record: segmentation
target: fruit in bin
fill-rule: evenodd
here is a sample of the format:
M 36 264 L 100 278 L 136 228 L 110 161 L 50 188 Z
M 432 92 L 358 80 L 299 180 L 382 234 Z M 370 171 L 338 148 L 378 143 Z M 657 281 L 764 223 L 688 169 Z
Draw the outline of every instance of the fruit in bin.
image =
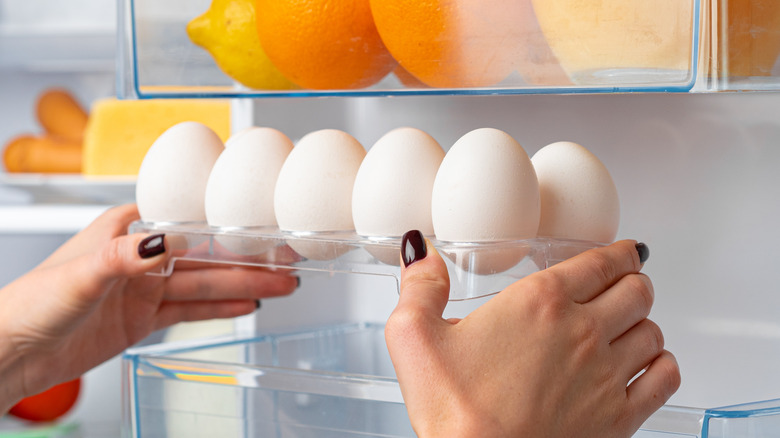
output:
M 391 72 L 397 63 L 390 54 L 381 39 L 374 23 L 368 0 L 256 0 L 257 30 L 261 44 L 274 65 L 288 78 L 302 87 L 312 89 L 352 89 L 368 87 L 378 82 Z
M 718 23 L 719 29 L 727 28 L 727 55 L 720 62 L 719 68 L 723 74 L 727 74 L 732 77 L 753 76 L 767 76 L 772 75 L 773 68 L 780 54 L 780 2 L 773 0 L 729 0 L 725 11 L 718 16 Z
M 477 87 L 494 85 L 507 77 L 514 70 L 520 42 L 518 24 L 523 12 L 520 0 L 506 0 L 487 4 L 478 0 L 431 0 L 427 1 L 411 0 L 371 0 L 371 8 L 378 31 L 390 52 L 406 70 L 423 82 L 432 87 Z
M 223 72 L 244 86 L 255 89 L 282 90 L 299 88 L 289 80 L 273 65 L 260 44 L 256 28 L 255 0 L 213 0 L 208 10 L 188 23 L 186 30 L 191 41 L 209 52 Z
M 38 121 L 46 133 L 52 136 L 80 143 L 83 138 L 88 119 L 88 114 L 82 107 L 73 95 L 63 88 L 52 88 L 44 91 L 39 95 L 36 104 L 36 114 Z
M 569 80 L 559 65 L 541 33 L 530 0 L 500 0 L 487 3 L 479 0 L 399 0 L 395 1 L 371 0 L 371 8 L 378 31 L 389 51 L 407 72 L 429 86 L 443 88 L 480 87 L 493 86 L 503 81 L 516 71 L 526 83 L 535 85 L 568 84 Z M 401 73 L 398 77 L 405 83 Z
M 40 173 L 77 173 L 81 171 L 82 159 L 82 143 L 50 135 L 34 135 L 24 134 L 10 140 L 5 147 L 3 161 L 7 171 L 13 173 L 19 172 Z
M 408 88 L 428 88 L 428 85 L 427 85 L 409 72 L 401 65 L 399 63 L 393 71 L 393 73 L 402 85 Z
M 77 402 L 81 386 L 81 379 L 79 378 L 56 385 L 38 394 L 25 398 L 20 401 L 10 409 L 9 414 L 22 419 L 35 422 L 46 422 L 53 421 L 63 416 L 69 412 Z

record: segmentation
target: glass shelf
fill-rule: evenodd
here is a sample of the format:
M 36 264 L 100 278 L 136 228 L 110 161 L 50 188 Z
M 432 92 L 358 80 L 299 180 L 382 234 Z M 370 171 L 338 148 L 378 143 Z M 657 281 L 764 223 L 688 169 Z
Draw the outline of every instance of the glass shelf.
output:
M 130 232 L 151 233 L 165 233 L 172 256 L 169 262 L 157 275 L 170 276 L 178 261 L 189 261 L 263 267 L 297 271 L 299 275 L 309 272 L 350 273 L 389 276 L 400 282 L 400 239 L 375 239 L 359 236 L 352 232 L 306 233 L 291 233 L 272 228 L 242 229 L 223 229 L 210 227 L 202 223 L 178 224 L 157 224 L 137 222 L 130 226 Z M 451 288 L 450 297 L 452 301 L 476 298 L 497 293 L 519 279 L 601 244 L 593 242 L 544 238 L 482 243 L 456 243 L 433 240 L 433 245 L 445 260 L 450 276 Z
M 220 436 L 373 437 L 414 437 L 384 339 L 384 325 L 369 323 L 346 323 L 321 327 L 304 328 L 288 333 L 262 333 L 249 336 L 228 336 L 192 341 L 180 341 L 135 348 L 127 351 L 123 357 L 124 394 L 123 436 L 138 438 L 148 436 L 194 436 L 195 432 L 218 431 Z M 775 436 L 780 425 L 780 399 L 712 409 L 666 405 L 652 415 L 633 437 L 640 438 L 730 438 Z

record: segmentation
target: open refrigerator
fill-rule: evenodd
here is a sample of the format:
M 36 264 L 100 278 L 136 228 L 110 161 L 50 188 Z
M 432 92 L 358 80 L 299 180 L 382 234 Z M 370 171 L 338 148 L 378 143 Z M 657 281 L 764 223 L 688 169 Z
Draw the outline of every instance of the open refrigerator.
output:
M 68 82 L 85 101 L 114 92 L 127 99 L 205 98 L 231 99 L 233 132 L 252 125 L 276 127 L 295 140 L 316 129 L 337 128 L 350 133 L 367 148 L 392 128 L 411 125 L 429 133 L 446 149 L 469 130 L 487 126 L 502 129 L 518 140 L 530 155 L 546 144 L 566 139 L 586 146 L 605 163 L 616 183 L 621 203 L 619 237 L 645 241 L 653 254 L 643 270 L 653 279 L 657 299 L 650 317 L 663 329 L 667 347 L 679 360 L 683 386 L 638 432 L 637 437 L 767 437 L 780 435 L 780 297 L 773 257 L 780 235 L 774 221 L 780 212 L 780 177 L 775 168 L 780 161 L 780 65 L 776 51 L 767 62 L 764 51 L 734 52 L 739 36 L 780 38 L 780 23 L 738 31 L 728 8 L 739 1 L 675 0 L 672 15 L 674 38 L 661 58 L 678 57 L 675 65 L 604 68 L 566 59 L 567 47 L 557 48 L 566 75 L 512 75 L 497 85 L 463 88 L 408 87 L 392 75 L 366 89 L 273 91 L 245 88 L 222 73 L 207 52 L 191 44 L 184 30 L 188 21 L 209 9 L 209 0 L 88 2 L 82 7 L 96 16 L 73 15 L 68 25 L 19 26 L 41 18 L 20 13 L 12 0 L 0 1 L 1 88 L 6 102 L 21 101 L 45 83 Z M 347 247 L 330 258 L 287 264 L 270 257 L 250 258 L 216 252 L 220 239 L 264 242 L 281 248 L 289 236 L 242 230 L 214 230 L 204 226 L 136 223 L 131 231 L 159 230 L 183 238 L 178 259 L 295 269 L 303 281 L 290 297 L 264 300 L 258 313 L 235 320 L 180 325 L 156 334 L 86 377 L 87 394 L 67 421 L 80 422 L 89 437 L 92 423 L 110 423 L 125 437 L 199 436 L 282 437 L 413 436 L 384 343 L 382 325 L 397 301 L 399 267 L 373 258 L 371 250 L 392 250 L 397 243 L 368 241 L 352 234 L 301 238 L 314 245 Z M 7 252 L 3 280 L 9 281 L 112 203 L 132 201 L 132 185 L 116 186 L 45 176 L 34 179 L 4 175 L 0 228 Z M 512 281 L 588 247 L 588 243 L 533 240 L 509 245 L 529 252 L 522 263 L 502 275 L 484 276 L 450 267 L 454 287 L 463 299 L 451 301 L 444 316 L 464 316 Z M 615 44 L 610 54 L 622 59 L 627 51 L 643 52 L 643 47 Z M 0 108 L 19 127 L 27 123 L 9 103 Z M 50 41 L 65 41 L 76 53 L 51 48 Z M 622 2 L 628 14 L 640 11 L 639 2 Z M 753 6 L 770 5 L 761 14 L 769 16 L 775 2 L 752 1 Z M 13 254 L 22 246 L 28 259 Z M 536 63 L 537 71 L 553 71 Z

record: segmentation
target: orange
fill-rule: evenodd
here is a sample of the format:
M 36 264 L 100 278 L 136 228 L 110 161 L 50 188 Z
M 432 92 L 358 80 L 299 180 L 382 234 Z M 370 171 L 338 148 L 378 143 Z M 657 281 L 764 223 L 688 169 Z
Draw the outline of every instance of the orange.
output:
M 526 9 L 519 0 L 501 0 L 490 2 L 478 0 L 371 0 L 371 6 L 377 28 L 385 44 L 396 59 L 406 70 L 428 85 L 435 87 L 477 87 L 495 85 L 515 70 L 515 62 L 519 55 L 521 36 L 519 23 Z
M 780 53 L 780 3 L 776 0 L 729 0 L 726 11 L 718 16 L 720 29 L 722 29 L 725 21 L 728 27 L 727 37 L 723 43 L 727 46 L 727 58 L 728 72 L 722 71 L 732 77 L 749 76 L 769 76 Z M 723 64 L 719 68 L 723 70 Z
M 568 79 L 555 58 L 539 28 L 530 0 L 495 0 L 488 2 L 480 0 L 371 0 L 371 6 L 377 28 L 385 44 L 404 70 L 429 86 L 449 88 L 494 86 L 516 71 L 520 76 L 506 82 L 510 86 L 523 82 L 534 85 L 569 84 Z
M 399 64 L 394 68 L 393 73 L 402 85 L 408 88 L 425 88 L 429 87 L 415 76 L 410 73 Z
M 283 75 L 303 88 L 316 89 L 348 89 L 368 87 L 380 81 L 397 65 L 380 38 L 373 20 L 368 0 L 256 0 L 257 29 L 261 44 L 267 55 Z

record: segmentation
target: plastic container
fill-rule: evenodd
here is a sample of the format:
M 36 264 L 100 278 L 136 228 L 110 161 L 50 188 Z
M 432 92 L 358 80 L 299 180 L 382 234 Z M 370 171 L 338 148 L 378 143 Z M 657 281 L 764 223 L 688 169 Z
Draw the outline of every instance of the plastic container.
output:
M 229 336 L 207 340 L 160 344 L 128 350 L 123 357 L 124 407 L 123 436 L 136 438 L 165 436 L 278 437 L 414 437 L 384 341 L 382 324 L 349 323 L 286 333 L 264 334 L 244 338 Z M 775 436 L 780 428 L 780 399 L 752 404 L 710 409 L 665 406 L 647 420 L 635 437 L 650 438 L 751 438 Z
M 400 281 L 400 239 L 376 239 L 359 236 L 353 232 L 303 233 L 282 232 L 275 228 L 224 229 L 209 226 L 203 223 L 177 224 L 159 224 L 136 222 L 130 226 L 130 232 L 153 233 L 165 233 L 172 255 L 167 266 L 156 274 L 168 276 L 172 273 L 178 261 L 193 261 L 236 265 L 259 266 L 297 271 L 297 275 L 304 275 L 308 272 L 350 273 L 388 276 Z M 451 290 L 450 301 L 476 298 L 497 293 L 519 279 L 587 250 L 602 245 L 596 242 L 543 238 L 525 240 L 479 243 L 432 242 L 444 259 L 450 275 Z
M 647 17 L 641 15 L 645 2 L 629 2 L 620 7 L 626 16 L 636 16 L 600 36 L 583 41 L 587 46 L 565 49 L 549 42 L 571 39 L 567 32 L 598 31 L 597 21 L 583 22 L 584 28 L 563 29 L 559 20 L 553 20 L 551 26 L 537 19 L 532 0 L 505 0 L 494 3 L 492 9 L 485 9 L 482 3 L 471 0 L 461 0 L 447 7 L 421 11 L 405 21 L 405 28 L 385 30 L 385 21 L 375 20 L 394 61 L 398 61 L 404 71 L 394 69 L 376 84 L 352 89 L 304 88 L 292 90 L 255 89 L 241 84 L 222 71 L 207 50 L 193 43 L 186 31 L 187 24 L 210 8 L 210 0 L 187 1 L 119 0 L 120 47 L 119 90 L 123 96 L 140 98 L 213 96 L 218 97 L 276 97 L 423 94 L 492 94 L 669 91 L 687 91 L 692 89 L 697 79 L 700 40 L 701 8 L 699 0 L 667 0 L 676 6 L 665 9 L 665 16 Z M 568 58 L 570 54 L 580 52 L 588 56 L 598 50 L 613 60 L 623 58 L 640 59 L 655 51 L 654 61 L 647 65 L 601 63 L 587 66 L 588 74 L 579 74 L 582 66 Z M 620 33 L 621 26 L 632 30 L 653 25 L 653 39 L 642 48 L 630 43 L 605 49 L 604 41 L 615 39 L 615 32 Z M 592 17 L 608 13 L 610 8 L 626 2 L 599 2 L 578 0 L 579 7 L 587 9 Z M 427 46 L 420 52 L 410 51 L 410 40 Z M 549 2 L 578 13 L 569 5 L 573 0 Z M 431 34 L 429 27 L 442 25 L 435 37 L 416 37 Z M 653 49 L 658 38 L 666 43 L 662 50 Z M 550 38 L 559 28 L 561 39 Z M 666 62 L 671 52 L 675 55 L 671 65 Z M 415 20 L 418 15 L 431 18 Z

